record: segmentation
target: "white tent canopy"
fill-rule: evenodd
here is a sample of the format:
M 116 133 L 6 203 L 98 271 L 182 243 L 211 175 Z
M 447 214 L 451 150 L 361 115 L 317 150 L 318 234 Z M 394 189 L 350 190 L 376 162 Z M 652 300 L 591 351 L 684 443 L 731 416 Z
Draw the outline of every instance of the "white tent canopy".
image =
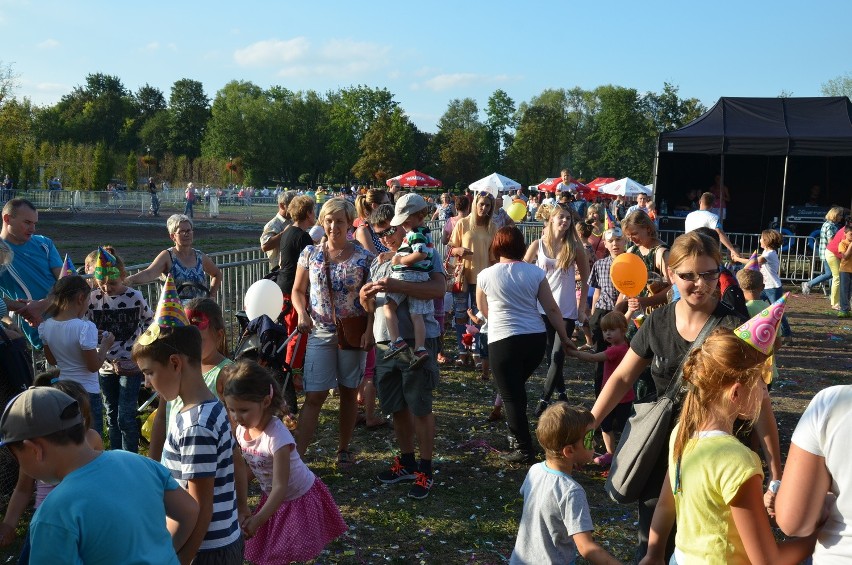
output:
M 469 187 L 473 192 L 487 192 L 496 198 L 500 192 L 504 192 L 521 189 L 521 184 L 496 172 L 470 184 Z
M 624 196 L 635 196 L 641 193 L 648 195 L 652 194 L 652 190 L 641 184 L 627 177 L 626 177 L 619 180 L 609 183 L 598 188 L 599 193 Z

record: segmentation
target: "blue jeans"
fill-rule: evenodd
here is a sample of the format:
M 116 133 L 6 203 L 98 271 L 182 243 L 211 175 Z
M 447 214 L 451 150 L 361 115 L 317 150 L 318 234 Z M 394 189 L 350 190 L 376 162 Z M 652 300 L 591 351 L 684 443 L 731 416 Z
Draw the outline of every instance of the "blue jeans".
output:
M 765 288 L 761 296 L 765 300 L 771 303 L 775 302 L 783 296 L 784 292 L 782 286 L 777 288 Z M 790 337 L 792 334 L 786 315 L 783 315 L 781 322 L 781 337 Z
M 186 199 L 184 214 L 190 218 L 193 218 L 193 208 L 194 202 Z
M 831 279 L 832 277 L 832 273 L 828 262 L 823 260 L 823 274 L 819 275 L 807 282 L 808 287 L 812 287 Z
M 465 292 L 453 293 L 454 313 L 454 324 L 457 336 L 457 346 L 460 355 L 466 353 L 466 348 L 462 342 L 462 337 L 466 332 L 465 324 L 471 324 L 466 310 L 471 307 L 475 313 L 479 313 L 476 303 L 476 284 L 468 284 Z M 480 345 L 480 334 L 475 334 L 472 349 L 472 353 L 479 354 Z M 460 318 L 464 320 L 464 323 L 459 323 Z
M 99 435 L 103 435 L 103 402 L 101 393 L 89 393 L 90 409 L 92 421 L 91 422 L 91 429 L 94 429 Z
M 103 395 L 108 427 L 108 433 L 111 449 L 122 449 L 134 453 L 138 452 L 139 434 L 139 424 L 137 418 L 138 397 L 142 381 L 141 373 L 131 376 L 106 375 L 101 373 L 99 378 Z
M 852 292 L 852 273 L 846 272 L 840 272 L 840 308 L 842 312 L 850 312 L 850 292 Z

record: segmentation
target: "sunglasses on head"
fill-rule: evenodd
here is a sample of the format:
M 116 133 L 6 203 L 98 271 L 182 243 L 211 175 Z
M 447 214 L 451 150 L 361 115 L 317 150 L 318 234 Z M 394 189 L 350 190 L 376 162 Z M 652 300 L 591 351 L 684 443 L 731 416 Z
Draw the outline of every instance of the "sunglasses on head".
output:
M 377 237 L 382 238 L 391 236 L 395 234 L 398 228 L 399 227 L 392 226 L 387 229 L 382 231 L 377 231 L 375 232 Z
M 604 240 L 609 241 L 613 239 L 621 238 L 623 235 L 621 228 L 618 227 L 609 229 L 604 232 Z
M 700 278 L 706 281 L 710 282 L 718 280 L 720 277 L 720 269 L 718 266 L 716 269 L 709 271 L 698 273 L 693 272 L 675 273 L 678 277 L 685 281 L 692 282 L 696 282 Z

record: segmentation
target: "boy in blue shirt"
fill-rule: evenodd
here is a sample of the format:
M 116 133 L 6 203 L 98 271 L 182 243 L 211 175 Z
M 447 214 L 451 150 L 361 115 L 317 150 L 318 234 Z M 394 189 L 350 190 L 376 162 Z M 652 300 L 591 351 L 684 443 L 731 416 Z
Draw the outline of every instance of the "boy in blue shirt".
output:
M 163 466 L 139 455 L 120 450 L 101 452 L 93 450 L 85 440 L 86 430 L 78 404 L 73 398 L 54 388 L 36 387 L 23 392 L 9 402 L 0 420 L 0 438 L 16 457 L 24 473 L 36 479 L 57 485 L 35 513 L 30 525 L 30 563 L 72 564 L 155 563 L 178 565 L 176 550 L 183 545 L 192 531 L 198 512 L 198 505 L 175 481 Z

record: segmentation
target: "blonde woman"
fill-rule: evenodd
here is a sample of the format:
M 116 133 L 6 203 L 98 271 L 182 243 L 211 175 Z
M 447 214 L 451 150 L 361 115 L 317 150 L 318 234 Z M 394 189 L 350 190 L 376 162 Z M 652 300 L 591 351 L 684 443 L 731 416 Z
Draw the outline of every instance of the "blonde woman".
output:
M 349 202 L 340 198 L 332 198 L 323 205 L 319 219 L 328 239 L 324 245 L 308 245 L 299 256 L 291 297 L 298 316 L 297 328 L 300 332 L 309 334 L 305 358 L 304 377 L 305 402 L 299 414 L 297 450 L 302 457 L 314 437 L 321 409 L 331 389 L 338 388 L 340 395 L 339 422 L 339 440 L 337 454 L 338 469 L 350 468 L 355 462 L 349 447 L 357 416 L 357 390 L 364 374 L 367 351 L 373 347 L 372 316 L 365 311 L 359 300 L 359 290 L 368 280 L 368 271 L 374 255 L 346 237 L 355 219 L 355 207 Z M 335 321 L 366 316 L 365 332 L 360 337 L 360 349 L 339 349 Z
M 494 199 L 490 194 L 482 192 L 475 197 L 473 210 L 468 216 L 461 219 L 456 223 L 449 241 L 449 253 L 462 261 L 466 287 L 464 291 L 453 293 L 456 330 L 460 355 L 456 363 L 458 367 L 472 362 L 469 354 L 462 353 L 465 349 L 462 341 L 468 316 L 467 309 L 476 307 L 476 285 L 477 277 L 481 271 L 493 264 L 495 260 L 490 250 L 497 228 L 492 219 L 494 211 Z M 474 353 L 478 358 L 479 351 L 478 340 L 475 340 Z
M 368 220 L 373 211 L 383 204 L 391 204 L 390 195 L 384 189 L 376 188 L 371 188 L 364 194 L 359 194 L 355 200 L 355 208 L 357 213 L 357 217 L 353 224 L 356 229 L 354 235 L 355 239 L 366 249 L 374 254 L 382 253 L 388 251 L 387 247 L 383 245 L 380 239 L 372 229 Z
M 580 240 L 574 226 L 577 217 L 570 207 L 559 204 L 552 209 L 540 238 L 530 243 L 523 260 L 535 264 L 544 271 L 546 279 L 563 318 L 567 335 L 572 335 L 575 325 L 588 319 L 589 312 L 587 300 L 577 300 L 576 283 L 578 274 L 581 287 L 580 297 L 586 297 L 588 292 L 589 264 L 583 244 Z M 547 336 L 547 358 L 548 370 L 542 395 L 535 411 L 535 416 L 540 416 L 547 407 L 552 394 L 556 392 L 560 401 L 568 401 L 563 374 L 565 353 L 561 343 L 556 337 L 558 329 L 550 323 L 540 303 L 538 308 L 544 322 Z

